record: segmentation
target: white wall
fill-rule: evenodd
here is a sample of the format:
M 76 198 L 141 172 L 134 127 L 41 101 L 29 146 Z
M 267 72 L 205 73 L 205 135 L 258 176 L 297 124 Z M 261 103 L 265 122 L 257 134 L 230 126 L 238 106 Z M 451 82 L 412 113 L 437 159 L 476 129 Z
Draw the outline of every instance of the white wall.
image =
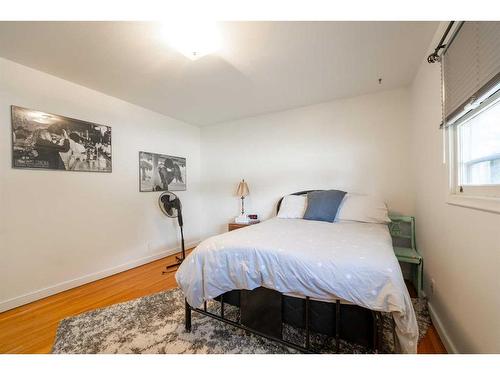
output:
M 443 162 L 443 143 L 442 132 L 438 128 L 441 121 L 440 74 L 439 65 L 423 62 L 411 87 L 412 129 L 416 191 L 417 245 L 424 258 L 424 286 L 429 299 L 434 322 L 449 351 L 464 353 L 500 353 L 500 283 L 499 278 L 500 256 L 500 215 L 446 204 L 447 184 L 447 167 Z M 430 279 L 435 279 L 434 295 L 430 289 Z M 442 30 L 436 34 L 436 38 L 441 36 Z
M 176 222 L 161 215 L 157 205 L 158 193 L 138 193 L 138 151 L 143 150 L 187 157 L 187 192 L 179 192 L 184 208 L 186 241 L 191 244 L 200 238 L 200 132 L 197 128 L 89 89 L 0 58 L 0 156 L 0 311 L 29 301 L 160 257 L 178 246 Z M 112 174 L 11 169 L 11 138 L 10 108 L 12 104 L 112 126 L 113 170 Z
M 234 195 L 239 180 L 244 177 L 249 184 L 251 194 L 246 200 L 249 213 L 259 213 L 265 219 L 274 214 L 277 201 L 283 195 L 301 190 L 336 188 L 348 191 L 382 196 L 392 211 L 408 214 L 414 213 L 414 201 L 409 132 L 409 92 L 404 88 L 354 98 L 339 100 L 202 128 L 202 150 L 203 206 L 207 224 L 205 228 L 207 235 L 225 231 L 230 220 L 238 215 L 239 201 Z

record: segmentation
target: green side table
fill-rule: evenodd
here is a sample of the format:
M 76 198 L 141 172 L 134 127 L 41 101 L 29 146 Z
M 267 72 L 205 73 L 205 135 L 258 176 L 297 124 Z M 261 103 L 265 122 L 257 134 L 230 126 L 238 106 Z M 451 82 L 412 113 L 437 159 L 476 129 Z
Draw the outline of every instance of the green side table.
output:
M 412 281 L 417 291 L 418 297 L 422 297 L 423 283 L 423 259 L 416 249 L 415 232 L 415 218 L 410 216 L 402 216 L 390 215 L 391 222 L 389 226 L 390 233 L 392 238 L 394 251 L 398 261 L 411 264 L 412 268 Z

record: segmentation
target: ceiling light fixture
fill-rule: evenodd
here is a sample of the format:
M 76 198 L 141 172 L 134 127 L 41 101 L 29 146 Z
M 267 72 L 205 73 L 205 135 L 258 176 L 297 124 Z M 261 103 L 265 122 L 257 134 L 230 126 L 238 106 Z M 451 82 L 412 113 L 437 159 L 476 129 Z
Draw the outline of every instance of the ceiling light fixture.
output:
M 162 24 L 162 33 L 170 46 L 174 48 L 185 56 L 192 60 L 196 60 L 204 56 L 215 52 L 221 48 L 221 41 L 219 31 L 215 22 L 203 21 L 195 21 L 191 22 L 187 21 L 169 21 Z

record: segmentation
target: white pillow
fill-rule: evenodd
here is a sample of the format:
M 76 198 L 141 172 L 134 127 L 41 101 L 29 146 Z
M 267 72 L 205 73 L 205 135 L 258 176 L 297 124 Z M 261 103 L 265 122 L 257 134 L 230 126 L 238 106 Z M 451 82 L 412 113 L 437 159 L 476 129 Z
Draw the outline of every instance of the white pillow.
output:
M 307 205 L 307 195 L 288 195 L 283 198 L 277 217 L 279 218 L 296 219 L 302 219 L 305 213 Z
M 377 198 L 365 195 L 350 194 L 346 194 L 339 208 L 336 220 L 341 221 L 354 221 L 372 223 L 389 223 L 390 221 L 387 208 L 384 202 Z

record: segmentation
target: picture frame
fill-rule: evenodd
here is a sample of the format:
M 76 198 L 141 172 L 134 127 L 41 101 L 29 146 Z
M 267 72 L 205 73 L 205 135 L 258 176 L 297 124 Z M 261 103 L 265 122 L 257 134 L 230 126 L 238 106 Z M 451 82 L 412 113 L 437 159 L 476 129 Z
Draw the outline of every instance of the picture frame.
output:
M 142 151 L 139 151 L 139 192 L 170 191 L 184 191 L 187 189 L 186 176 L 186 158 L 182 157 L 168 155 Z
M 12 145 L 11 150 L 12 168 L 19 169 L 54 170 L 112 173 L 112 138 L 111 127 L 99 124 L 41 111 L 11 105 L 11 127 Z

